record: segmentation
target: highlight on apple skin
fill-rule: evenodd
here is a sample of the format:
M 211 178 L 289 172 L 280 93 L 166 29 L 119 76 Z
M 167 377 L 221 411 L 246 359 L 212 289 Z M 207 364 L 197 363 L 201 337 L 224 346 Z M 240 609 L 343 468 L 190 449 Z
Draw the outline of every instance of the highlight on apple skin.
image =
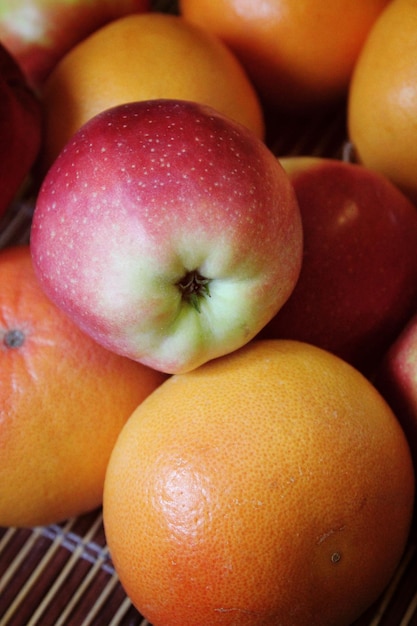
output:
M 180 100 L 156 100 L 124 104 L 104 111 L 86 123 L 62 151 L 44 179 L 35 208 L 31 234 L 31 248 L 36 272 L 45 291 L 82 329 L 107 348 L 166 373 L 182 373 L 242 346 L 253 338 L 289 298 L 300 273 L 302 258 L 302 222 L 294 190 L 287 174 L 267 146 L 250 131 L 207 106 Z
M 1 0 L 0 15 L 0 39 L 18 62 L 30 86 L 37 91 L 41 91 L 45 81 L 56 64 L 71 48 L 94 31 L 111 21 L 132 13 L 150 11 L 150 0 L 78 0 Z
M 409 199 L 390 181 L 382 175 L 361 165 L 341 160 L 319 157 L 292 156 L 279 159 L 294 186 L 300 209 L 303 224 L 304 248 L 302 269 L 296 287 L 287 302 L 259 334 L 263 338 L 288 338 L 308 342 L 333 352 L 370 376 L 389 346 L 417 308 L 417 211 Z

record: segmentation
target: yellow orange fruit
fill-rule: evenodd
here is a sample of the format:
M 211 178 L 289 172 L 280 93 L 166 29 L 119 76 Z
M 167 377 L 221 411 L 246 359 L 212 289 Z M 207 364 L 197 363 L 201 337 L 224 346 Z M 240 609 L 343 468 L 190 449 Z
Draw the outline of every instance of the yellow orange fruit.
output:
M 186 22 L 178 16 L 160 13 L 144 13 L 121 18 L 101 28 L 72 49 L 55 68 L 45 85 L 43 96 L 45 124 L 43 162 L 49 165 L 75 131 L 94 115 L 109 107 L 130 101 L 160 98 L 173 98 L 197 101 L 211 106 L 247 126 L 260 137 L 265 137 L 263 112 L 256 92 L 240 63 L 233 54 L 218 38 L 199 27 Z
M 111 455 L 105 481 L 103 508 L 106 536 L 120 580 L 135 605 L 154 626 L 308 626 L 348 626 L 375 599 L 389 581 L 402 554 L 409 530 L 413 504 L 414 477 L 408 444 L 391 410 L 368 380 L 342 360 L 318 348 L 294 341 L 255 341 L 230 355 L 213 361 L 189 373 L 169 378 L 137 408 L 122 430 Z
M 360 55 L 354 71 L 349 92 L 348 107 L 348 133 L 359 161 L 367 166 L 384 174 L 395 183 L 415 201 L 417 200 L 417 144 L 415 140 L 417 128 L 417 5 L 411 0 L 393 0 L 374 25 Z
M 264 100 L 269 104 L 291 110 L 307 110 L 311 107 L 335 101 L 345 95 L 355 61 L 372 24 L 389 0 L 362 0 L 357 2 L 350 0 L 333 0 L 327 3 L 322 0 L 264 0 L 257 2 L 250 0 L 180 0 L 180 12 L 187 20 L 203 27 L 217 35 L 228 44 L 245 66 Z
M 29 246 L 8 247 L 0 252 L 0 526 L 30 526 L 51 523 L 89 511 L 101 504 L 105 470 L 109 456 L 120 429 L 136 406 L 166 378 L 159 373 L 107 351 L 77 329 L 69 319 L 46 298 L 34 274 Z

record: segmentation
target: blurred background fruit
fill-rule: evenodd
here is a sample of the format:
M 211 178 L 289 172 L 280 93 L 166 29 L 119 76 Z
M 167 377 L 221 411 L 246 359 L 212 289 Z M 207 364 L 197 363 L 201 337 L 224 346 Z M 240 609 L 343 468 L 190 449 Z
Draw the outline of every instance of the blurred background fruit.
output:
M 0 253 L 0 448 L 0 526 L 29 526 L 52 523 L 92 510 L 101 504 L 104 475 L 110 453 L 120 429 L 136 406 L 166 378 L 159 373 L 109 352 L 99 346 L 77 329 L 70 320 L 46 298 L 34 275 L 29 246 L 8 247 Z
M 95 30 L 118 17 L 137 12 L 143 12 L 150 9 L 150 0 L 1 0 L 0 11 L 0 39 L 18 61 L 30 85 L 36 89 L 41 89 L 46 78 L 59 59 L 74 45 Z
M 0 217 L 4 214 L 13 200 L 21 190 L 29 175 L 37 157 L 40 149 L 42 134 L 42 111 L 40 101 L 28 84 L 17 62 L 4 46 L 0 42 Z
M 417 201 L 417 153 L 416 130 L 417 108 L 417 6 L 413 0 L 392 0 L 373 27 L 358 59 L 350 86 L 348 104 L 348 132 L 355 151 L 356 157 L 361 163 L 386 175 L 415 201 Z
M 112 453 L 106 475 L 103 510 L 105 532 L 116 569 L 132 602 L 154 626 L 243 625 L 348 626 L 381 592 L 393 574 L 403 552 L 409 530 L 413 504 L 414 479 L 409 447 L 394 415 L 377 391 L 358 371 L 331 354 L 309 345 L 287 341 L 254 342 L 234 353 L 211 362 L 187 374 L 171 377 L 142 403 L 123 427 Z
M 131 101 L 161 98 L 175 98 L 195 101 L 209 105 L 248 127 L 262 139 L 264 135 L 263 113 L 257 94 L 240 63 L 229 49 L 215 36 L 201 28 L 186 22 L 177 16 L 158 13 L 145 13 L 119 19 L 97 31 L 74 48 L 61 60 L 48 79 L 43 94 L 45 117 L 44 145 L 42 161 L 47 166 L 51 164 L 65 144 L 79 127 L 96 114 L 109 107 Z
M 328 105 L 341 100 L 346 94 L 352 71 L 358 55 L 372 25 L 389 0 L 363 0 L 357 2 L 350 0 L 335 0 L 325 3 L 321 0 L 264 0 L 257 2 L 250 0 L 179 0 L 180 12 L 188 21 L 202 26 L 225 41 L 243 63 L 263 100 L 268 105 L 289 111 L 301 111 L 309 113 L 312 107 Z

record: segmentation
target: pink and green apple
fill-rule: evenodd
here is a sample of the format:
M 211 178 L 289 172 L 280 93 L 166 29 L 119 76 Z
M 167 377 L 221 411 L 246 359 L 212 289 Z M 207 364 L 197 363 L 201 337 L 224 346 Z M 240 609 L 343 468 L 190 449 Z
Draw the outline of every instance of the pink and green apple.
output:
M 374 368 L 385 351 L 417 307 L 417 209 L 394 185 L 382 176 L 359 165 L 342 161 L 317 157 L 288 157 L 280 160 L 294 186 L 302 217 L 304 236 L 304 258 L 299 280 L 289 300 L 261 333 L 262 337 L 292 338 L 315 344 L 337 354 L 367 374 Z
M 40 148 L 42 135 L 42 120 L 41 105 L 36 95 L 29 86 L 17 62 L 4 46 L 0 42 L 0 216 L 4 214 L 11 203 L 20 191 L 30 173 L 35 162 Z
M 205 362 L 234 350 L 251 340 L 287 300 L 299 276 L 302 257 L 302 224 L 294 191 L 286 172 L 263 142 L 247 129 L 206 106 L 179 100 L 157 100 L 124 104 L 105 111 L 88 121 L 74 136 L 48 171 L 38 196 L 31 233 L 31 245 L 35 268 L 46 293 L 86 332 L 107 348 L 169 374 L 192 370 Z
M 39 90 L 55 64 L 71 47 L 100 27 L 113 20 L 128 14 L 149 10 L 150 0 L 0 0 L 0 40 L 18 61 L 23 70 L 30 85 Z

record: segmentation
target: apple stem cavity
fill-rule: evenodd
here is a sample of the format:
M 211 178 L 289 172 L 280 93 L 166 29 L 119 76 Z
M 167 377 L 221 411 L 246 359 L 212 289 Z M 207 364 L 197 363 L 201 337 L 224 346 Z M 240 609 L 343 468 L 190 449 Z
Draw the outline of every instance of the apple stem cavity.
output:
M 25 335 L 22 330 L 16 329 L 11 329 L 6 332 L 3 339 L 3 342 L 6 347 L 10 349 L 15 349 L 19 348 L 24 344 L 25 340 Z
M 211 297 L 209 287 L 210 279 L 203 276 L 196 269 L 187 273 L 177 284 L 182 294 L 182 298 L 186 301 L 199 313 L 201 312 L 200 302 L 202 298 Z

